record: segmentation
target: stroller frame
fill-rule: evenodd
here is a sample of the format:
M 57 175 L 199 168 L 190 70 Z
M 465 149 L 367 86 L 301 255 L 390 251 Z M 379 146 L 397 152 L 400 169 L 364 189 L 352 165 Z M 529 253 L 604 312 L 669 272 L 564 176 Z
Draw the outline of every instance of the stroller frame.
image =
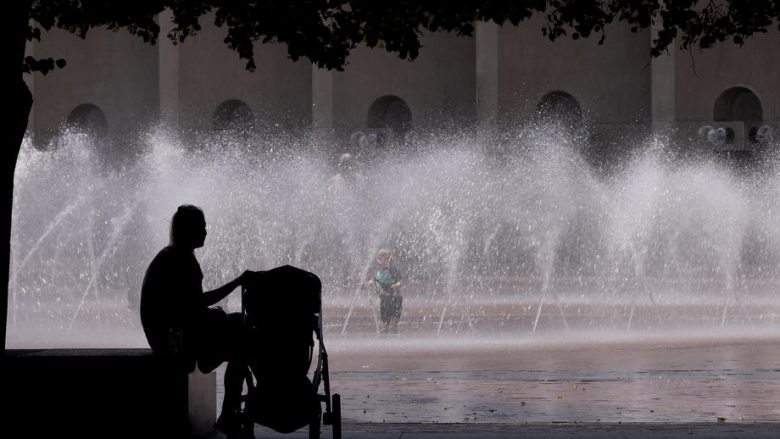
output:
M 321 425 L 331 425 L 333 439 L 341 439 L 342 434 L 341 415 L 341 399 L 338 393 L 331 394 L 328 361 L 328 355 L 325 347 L 323 333 L 322 301 L 320 299 L 319 312 L 315 313 L 316 322 L 313 326 L 313 331 L 315 335 L 318 347 L 318 357 L 311 381 L 313 394 L 316 404 L 309 418 L 309 439 L 320 439 Z M 258 391 L 253 372 L 248 368 L 245 380 L 247 387 L 247 393 L 241 395 L 242 407 L 242 413 L 244 420 L 242 429 L 244 433 L 242 436 L 254 438 L 254 426 L 255 422 L 248 407 L 250 394 Z M 242 315 L 246 324 L 247 315 L 244 303 L 244 296 L 247 290 L 242 287 Z M 309 351 L 309 368 L 313 357 L 313 345 Z M 322 411 L 321 403 L 325 403 L 325 412 Z M 319 392 L 321 384 L 324 392 Z

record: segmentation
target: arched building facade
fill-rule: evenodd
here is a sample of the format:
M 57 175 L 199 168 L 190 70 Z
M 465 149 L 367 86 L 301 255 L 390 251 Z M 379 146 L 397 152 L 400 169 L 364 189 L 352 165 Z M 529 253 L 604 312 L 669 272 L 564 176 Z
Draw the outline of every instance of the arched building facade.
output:
M 780 35 L 775 31 L 747 40 L 743 48 L 725 42 L 705 52 L 674 51 L 653 60 L 649 55 L 653 29 L 636 32 L 621 24 L 610 25 L 604 45 L 594 39 L 549 41 L 541 34 L 542 18 L 535 18 L 516 26 L 479 23 L 474 38 L 441 33 L 424 35 L 419 58 L 409 63 L 379 49 L 357 48 L 343 72 L 323 71 L 303 60 L 291 62 L 283 45 L 259 45 L 255 51 L 257 70 L 249 73 L 237 55 L 223 46 L 225 30 L 204 23 L 201 33 L 176 47 L 163 40 L 158 46 L 145 45 L 140 39 L 121 32 L 94 30 L 85 41 L 56 29 L 29 49 L 34 55 L 64 57 L 68 62 L 66 71 L 28 77 L 36 102 L 29 129 L 38 143 L 46 143 L 79 104 L 90 103 L 104 112 L 108 137 L 126 139 L 161 120 L 185 133 L 213 126 L 228 102 L 241 102 L 242 123 L 259 132 L 282 131 L 313 139 L 315 147 L 338 152 L 348 146 L 351 133 L 385 128 L 400 135 L 408 131 L 444 132 L 461 129 L 489 136 L 531 121 L 540 112 L 563 105 L 588 127 L 589 141 L 608 154 L 625 148 L 627 137 L 663 132 L 698 149 L 712 146 L 697 136 L 702 126 L 728 126 L 736 136 L 730 148 L 748 148 L 760 129 L 778 131 L 780 121 L 780 53 L 775 49 Z

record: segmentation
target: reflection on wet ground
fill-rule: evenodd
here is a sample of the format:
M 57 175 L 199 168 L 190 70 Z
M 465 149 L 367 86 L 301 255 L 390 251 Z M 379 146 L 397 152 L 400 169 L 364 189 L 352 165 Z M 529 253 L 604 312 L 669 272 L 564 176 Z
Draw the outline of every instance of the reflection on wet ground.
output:
M 399 334 L 387 336 L 331 337 L 328 348 L 331 364 L 331 388 L 342 396 L 344 422 L 348 424 L 401 423 L 533 424 L 580 423 L 776 423 L 780 421 L 780 336 L 767 331 L 748 335 L 731 333 L 724 329 L 682 336 L 666 333 L 635 335 L 626 334 L 619 338 L 599 338 L 598 334 L 570 334 L 555 341 L 554 337 L 518 339 L 470 336 L 438 338 Z
M 426 377 L 398 374 L 391 377 L 364 376 L 358 379 L 336 375 L 333 386 L 344 394 L 344 405 L 354 409 L 345 411 L 345 420 L 352 422 L 469 422 L 492 423 L 552 422 L 715 422 L 720 419 L 744 422 L 780 420 L 780 412 L 776 408 L 777 397 L 780 393 L 780 384 L 766 379 L 735 379 L 730 377 L 698 379 L 667 372 L 642 378 L 584 379 L 565 373 L 557 377 L 552 374 L 539 380 L 504 375 L 493 377 L 489 372 L 475 378 L 468 373 L 452 375 L 430 374 Z

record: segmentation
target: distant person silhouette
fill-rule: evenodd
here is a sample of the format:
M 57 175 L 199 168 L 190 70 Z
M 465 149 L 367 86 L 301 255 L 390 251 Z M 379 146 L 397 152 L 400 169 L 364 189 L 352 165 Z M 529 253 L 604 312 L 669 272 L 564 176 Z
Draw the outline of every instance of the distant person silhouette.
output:
M 225 394 L 221 414 L 217 422 L 217 428 L 229 436 L 240 429 L 239 413 L 241 392 L 248 368 L 248 349 L 241 313 L 227 313 L 220 308 L 213 306 L 246 281 L 250 272 L 246 271 L 239 277 L 219 288 L 204 293 L 202 286 L 203 274 L 193 251 L 203 246 L 207 233 L 204 213 L 200 208 L 190 205 L 181 205 L 171 219 L 170 243 L 157 254 L 147 269 L 142 285 L 140 311 L 142 325 L 147 339 L 154 353 L 182 361 L 188 372 L 193 370 L 196 362 L 200 370 L 205 373 L 212 371 L 224 361 L 228 362 L 224 377 Z
M 354 191 L 362 182 L 363 176 L 358 172 L 354 155 L 346 151 L 339 156 L 337 164 L 337 173 L 329 179 L 328 188 L 334 195 L 343 195 L 344 193 Z
M 387 333 L 395 333 L 401 316 L 403 298 L 400 293 L 401 277 L 399 272 L 392 260 L 392 253 L 387 249 L 380 249 L 377 254 L 376 259 L 376 266 L 374 276 L 369 282 L 375 289 L 380 299 L 380 315 L 384 326 L 382 332 Z

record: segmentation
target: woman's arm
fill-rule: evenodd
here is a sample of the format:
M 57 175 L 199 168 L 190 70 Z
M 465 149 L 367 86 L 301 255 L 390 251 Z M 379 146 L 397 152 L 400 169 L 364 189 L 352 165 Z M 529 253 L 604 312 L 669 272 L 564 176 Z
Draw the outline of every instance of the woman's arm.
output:
M 224 285 L 213 290 L 205 292 L 201 295 L 201 304 L 207 307 L 216 304 L 227 296 L 236 288 L 242 285 L 247 275 L 252 272 L 246 271 L 238 277 Z

